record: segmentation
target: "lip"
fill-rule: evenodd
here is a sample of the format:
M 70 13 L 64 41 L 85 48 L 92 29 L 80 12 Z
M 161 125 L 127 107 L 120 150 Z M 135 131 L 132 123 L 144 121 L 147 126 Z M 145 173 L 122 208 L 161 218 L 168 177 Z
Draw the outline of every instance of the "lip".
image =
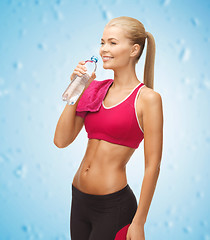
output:
M 105 62 L 110 60 L 114 57 L 107 56 L 103 56 L 102 58 L 103 62 Z

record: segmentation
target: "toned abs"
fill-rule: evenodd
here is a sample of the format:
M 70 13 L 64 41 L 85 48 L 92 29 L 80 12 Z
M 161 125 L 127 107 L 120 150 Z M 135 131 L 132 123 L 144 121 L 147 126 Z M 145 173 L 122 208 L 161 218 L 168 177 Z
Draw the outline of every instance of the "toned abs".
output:
M 83 192 L 91 194 L 102 195 L 111 193 L 119 190 L 126 186 L 127 182 L 126 173 L 126 165 L 135 150 L 126 146 L 123 146 L 96 139 L 89 139 L 85 155 L 80 165 L 78 170 L 75 175 L 73 181 L 73 185 L 77 188 Z

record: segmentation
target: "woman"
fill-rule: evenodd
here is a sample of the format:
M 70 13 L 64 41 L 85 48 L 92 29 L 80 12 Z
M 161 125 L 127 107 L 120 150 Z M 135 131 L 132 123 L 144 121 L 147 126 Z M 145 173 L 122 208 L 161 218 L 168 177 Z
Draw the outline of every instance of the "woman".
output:
M 115 239 L 140 240 L 145 240 L 144 226 L 159 175 L 162 153 L 163 131 L 163 121 L 162 102 L 160 94 L 153 90 L 155 46 L 154 39 L 151 34 L 145 31 L 143 24 L 134 18 L 126 17 L 113 18 L 105 27 L 101 41 L 100 55 L 103 61 L 103 68 L 114 70 L 114 80 L 110 79 L 101 81 L 93 80 L 97 77 L 93 74 L 82 94 L 74 105 L 66 105 L 57 125 L 54 140 L 55 145 L 61 148 L 66 147 L 74 141 L 84 124 L 89 138 L 85 155 L 73 180 L 72 187 L 72 198 L 70 222 L 71 240 L 111 240 Z M 145 172 L 138 207 L 136 197 L 127 183 L 126 174 L 126 164 L 143 139 L 144 139 Z M 146 37 L 148 41 L 144 77 L 144 83 L 140 82 L 136 75 L 135 66 L 143 53 Z M 83 60 L 78 65 L 71 76 L 71 81 L 76 74 L 80 76 L 86 72 Z

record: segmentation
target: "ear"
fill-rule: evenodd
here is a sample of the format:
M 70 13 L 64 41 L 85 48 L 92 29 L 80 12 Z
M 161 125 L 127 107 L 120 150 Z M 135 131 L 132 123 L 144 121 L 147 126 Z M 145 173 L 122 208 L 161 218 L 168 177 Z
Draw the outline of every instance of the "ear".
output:
M 137 56 L 140 50 L 140 45 L 138 44 L 134 44 L 132 47 L 131 51 L 130 56 L 133 57 Z

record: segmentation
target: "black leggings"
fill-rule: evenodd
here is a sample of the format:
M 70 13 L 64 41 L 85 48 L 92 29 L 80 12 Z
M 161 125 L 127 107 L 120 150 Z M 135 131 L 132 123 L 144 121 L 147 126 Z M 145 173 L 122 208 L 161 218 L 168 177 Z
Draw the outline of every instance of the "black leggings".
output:
M 128 184 L 122 189 L 116 192 L 104 195 L 95 195 L 89 194 L 82 192 L 78 189 L 72 185 L 72 200 L 71 205 L 70 224 L 70 228 L 71 240 L 112 240 L 119 239 L 123 240 L 126 239 L 127 230 L 132 221 L 137 209 L 137 203 L 136 198 L 132 190 Z

